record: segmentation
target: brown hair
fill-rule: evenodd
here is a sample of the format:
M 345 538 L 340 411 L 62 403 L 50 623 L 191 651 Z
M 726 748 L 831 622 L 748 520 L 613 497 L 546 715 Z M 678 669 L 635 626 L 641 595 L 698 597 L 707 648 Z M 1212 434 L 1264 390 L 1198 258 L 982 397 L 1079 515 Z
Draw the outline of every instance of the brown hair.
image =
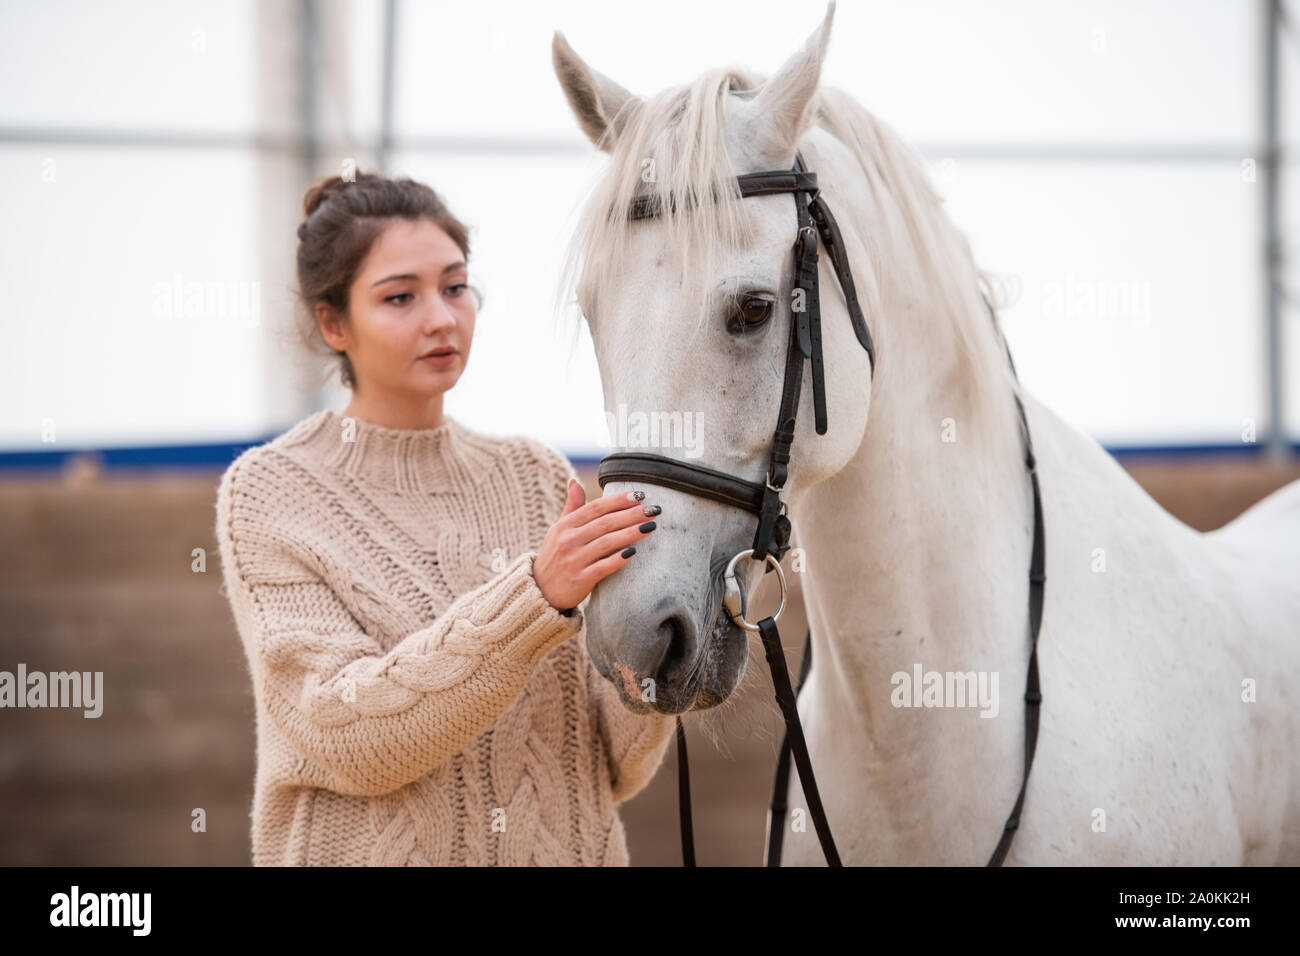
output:
M 394 178 L 357 170 L 352 181 L 337 175 L 319 180 L 307 190 L 303 200 L 304 220 L 296 231 L 299 239 L 296 262 L 301 333 L 308 347 L 317 351 L 321 346 L 340 359 L 340 377 L 345 387 L 355 387 L 355 374 L 348 356 L 325 343 L 315 316 L 317 303 L 323 302 L 346 320 L 350 315 L 350 289 L 368 252 L 389 221 L 399 218 L 414 221 L 427 218 L 445 231 L 469 260 L 468 230 L 432 188 L 406 177 Z M 482 301 L 477 289 L 470 289 L 477 300 Z

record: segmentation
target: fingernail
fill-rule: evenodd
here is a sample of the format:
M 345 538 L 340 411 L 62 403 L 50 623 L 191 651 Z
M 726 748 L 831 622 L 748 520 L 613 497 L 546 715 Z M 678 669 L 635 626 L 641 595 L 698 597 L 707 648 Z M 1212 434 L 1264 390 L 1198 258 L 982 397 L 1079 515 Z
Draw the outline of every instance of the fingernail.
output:
M 635 501 L 642 501 L 645 496 L 645 492 L 637 490 L 639 491 L 628 492 L 629 499 Z
M 649 521 L 639 525 L 639 531 L 643 533 L 647 533 L 655 529 L 657 523 L 653 521 Z
M 635 554 L 636 550 L 635 546 L 629 546 L 621 553 L 623 558 L 629 558 Z
M 645 506 L 643 509 L 643 513 L 648 517 L 652 517 L 660 514 L 662 510 L 660 506 L 656 504 L 656 505 Z

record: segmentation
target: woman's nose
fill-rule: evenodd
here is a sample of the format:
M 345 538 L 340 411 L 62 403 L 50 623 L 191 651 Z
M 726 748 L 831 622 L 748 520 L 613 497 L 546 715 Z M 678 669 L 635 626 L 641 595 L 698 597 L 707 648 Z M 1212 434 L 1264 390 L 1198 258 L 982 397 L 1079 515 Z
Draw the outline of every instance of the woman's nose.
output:
M 454 327 L 456 322 L 455 316 L 441 297 L 436 297 L 426 311 L 425 320 L 425 331 L 434 331 Z

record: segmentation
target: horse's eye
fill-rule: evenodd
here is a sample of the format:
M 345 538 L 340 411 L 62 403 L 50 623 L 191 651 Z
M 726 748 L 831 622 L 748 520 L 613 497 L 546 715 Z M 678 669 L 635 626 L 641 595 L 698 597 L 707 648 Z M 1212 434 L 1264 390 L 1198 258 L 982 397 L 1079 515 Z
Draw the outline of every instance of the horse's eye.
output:
M 728 326 L 731 331 L 738 332 L 750 331 L 764 324 L 771 316 L 775 303 L 774 297 L 749 293 L 738 296 L 734 299 Z

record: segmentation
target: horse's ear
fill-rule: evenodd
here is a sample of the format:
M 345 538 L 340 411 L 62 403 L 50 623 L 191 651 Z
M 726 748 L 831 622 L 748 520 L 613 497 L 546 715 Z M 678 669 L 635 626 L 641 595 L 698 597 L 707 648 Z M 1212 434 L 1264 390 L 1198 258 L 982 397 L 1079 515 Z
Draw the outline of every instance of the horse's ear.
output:
M 809 37 L 802 48 L 791 56 L 747 104 L 753 126 L 753 135 L 764 155 L 793 158 L 797 141 L 812 123 L 813 118 L 810 106 L 818 87 L 835 10 L 835 0 L 830 0 L 823 22 Z
M 641 103 L 640 99 L 606 76 L 588 66 L 568 44 L 562 33 L 555 31 L 552 46 L 552 62 L 561 86 L 582 130 L 599 149 L 610 152 L 628 117 Z

